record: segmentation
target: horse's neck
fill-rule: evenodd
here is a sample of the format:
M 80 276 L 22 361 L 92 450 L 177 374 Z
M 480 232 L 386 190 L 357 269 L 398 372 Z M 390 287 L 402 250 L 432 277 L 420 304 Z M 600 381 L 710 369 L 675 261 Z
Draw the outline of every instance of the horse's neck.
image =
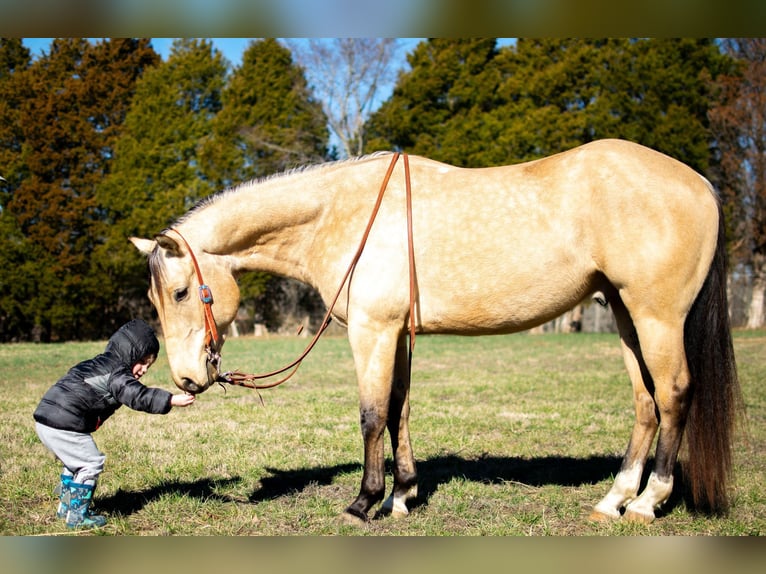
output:
M 213 255 L 226 257 L 233 271 L 264 271 L 292 277 L 306 281 L 305 262 L 309 260 L 314 227 L 322 211 L 322 203 L 316 195 L 316 180 L 311 184 L 302 181 L 301 173 L 259 183 L 247 184 L 237 189 L 226 193 L 181 225 L 187 228 L 193 228 L 204 251 Z

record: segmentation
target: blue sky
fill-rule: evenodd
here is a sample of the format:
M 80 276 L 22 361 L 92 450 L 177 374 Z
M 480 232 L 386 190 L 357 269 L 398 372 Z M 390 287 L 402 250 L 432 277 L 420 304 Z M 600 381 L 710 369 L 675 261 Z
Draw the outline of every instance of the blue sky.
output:
M 242 55 L 249 44 L 255 38 L 211 38 L 215 46 L 233 66 L 238 66 L 241 62 Z M 29 48 L 35 57 L 49 50 L 50 44 L 52 38 L 23 38 L 24 45 Z M 152 38 L 152 44 L 155 50 L 165 61 L 168 57 L 172 43 L 175 38 Z M 409 53 L 417 44 L 422 38 L 404 38 L 399 40 L 401 40 L 404 48 L 403 53 Z
M 253 38 L 211 38 L 214 44 L 222 53 L 233 66 L 238 66 L 241 62 L 241 58 L 243 53 Z M 33 56 L 38 56 L 43 52 L 49 49 L 51 38 L 24 38 L 23 42 L 32 52 Z M 173 38 L 152 38 L 152 44 L 154 48 L 164 60 L 168 57 Z M 409 53 L 423 39 L 419 38 L 402 38 L 401 41 L 403 45 L 403 53 Z M 507 38 L 502 38 L 498 40 L 498 45 L 501 46 L 511 43 L 511 40 Z
M 214 44 L 230 62 L 234 66 L 241 64 L 241 57 L 252 38 L 212 38 Z M 33 56 L 39 56 L 43 51 L 48 52 L 52 38 L 23 38 L 24 45 L 30 49 Z M 168 57 L 173 38 L 152 38 L 152 44 L 155 50 L 164 60 Z

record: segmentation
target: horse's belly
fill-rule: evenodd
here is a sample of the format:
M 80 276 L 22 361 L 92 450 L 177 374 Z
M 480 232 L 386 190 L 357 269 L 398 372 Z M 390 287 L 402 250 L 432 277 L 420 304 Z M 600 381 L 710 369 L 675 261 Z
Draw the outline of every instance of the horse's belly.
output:
M 534 308 L 496 309 L 489 309 L 484 306 L 477 306 L 472 308 L 465 307 L 454 309 L 444 309 L 439 312 L 431 314 L 421 325 L 419 330 L 424 333 L 439 334 L 481 335 L 488 334 L 513 333 L 529 329 L 551 320 L 560 315 L 572 307 L 565 307 L 553 306 L 545 308 L 538 306 Z
M 425 333 L 444 333 L 474 335 L 518 332 L 543 324 L 569 310 L 598 288 L 595 274 L 586 269 L 576 272 L 570 268 L 568 274 L 559 276 L 543 275 L 536 277 L 507 276 L 505 281 L 498 279 L 457 286 L 449 291 L 424 289 L 420 292 L 418 317 L 421 331 Z

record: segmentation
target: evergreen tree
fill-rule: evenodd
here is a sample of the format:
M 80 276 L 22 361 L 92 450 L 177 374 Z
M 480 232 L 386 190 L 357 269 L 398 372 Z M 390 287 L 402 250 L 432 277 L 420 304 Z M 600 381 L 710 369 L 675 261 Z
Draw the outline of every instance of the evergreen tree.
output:
M 476 165 L 481 163 L 482 138 L 480 125 L 485 118 L 484 112 L 494 106 L 494 92 L 497 86 L 497 78 L 490 65 L 497 54 L 495 39 L 470 39 L 434 39 L 420 43 L 407 58 L 412 71 L 401 74 L 392 97 L 373 114 L 367 126 L 368 137 L 367 152 L 379 150 L 401 150 L 458 165 Z
M 532 160 L 565 150 L 601 137 L 607 137 L 600 123 L 601 119 L 593 106 L 599 102 L 599 92 L 602 88 L 602 70 L 609 67 L 606 63 L 627 41 L 609 41 L 566 39 L 519 39 L 515 46 L 504 49 L 495 62 L 501 79 L 498 88 L 498 105 L 488 112 L 495 130 L 492 139 L 487 141 L 498 150 L 493 155 L 496 163 L 512 163 Z
M 214 137 L 206 142 L 204 160 L 207 174 L 223 188 L 252 179 L 277 173 L 296 166 L 326 159 L 328 135 L 327 120 L 319 104 L 312 99 L 302 69 L 293 63 L 291 52 L 274 39 L 265 39 L 251 43 L 243 55 L 242 64 L 234 71 L 222 96 L 223 107 L 213 123 Z
M 0 325 L 0 341 L 25 339 L 34 326 L 32 300 L 34 296 L 36 283 L 33 279 L 38 272 L 32 267 L 39 258 L 33 255 L 35 245 L 25 237 L 19 228 L 15 216 L 7 207 L 13 197 L 13 190 L 24 176 L 24 166 L 21 160 L 22 132 L 19 121 L 19 109 L 24 98 L 28 95 L 24 89 L 24 74 L 31 63 L 29 50 L 24 47 L 20 39 L 10 39 L 0 38 L 0 175 L 5 179 L 0 181 L 0 267 L 3 271 L 0 277 Z
M 221 108 L 221 94 L 225 83 L 227 67 L 225 60 L 209 40 L 185 39 L 174 41 L 168 60 L 147 71 L 137 84 L 134 98 L 125 119 L 124 132 L 117 143 L 111 173 L 98 188 L 98 202 L 104 213 L 104 243 L 96 250 L 95 257 L 104 290 L 109 292 L 112 303 L 108 316 L 119 322 L 133 314 L 145 314 L 149 312 L 146 296 L 146 263 L 127 239 L 134 235 L 150 237 L 164 229 L 201 199 L 215 191 L 215 185 L 201 168 L 200 148 L 212 130 L 212 122 Z
M 595 137 L 622 137 L 654 148 L 680 160 L 702 173 L 706 173 L 709 165 L 712 139 L 709 129 L 708 111 L 714 104 L 714 79 L 727 67 L 727 60 L 712 39 L 652 39 L 621 42 L 609 65 L 600 67 L 600 87 L 594 109 L 599 118 L 610 117 L 605 128 L 596 124 Z
M 711 81 L 720 71 L 723 61 L 713 41 L 701 39 L 636 40 L 620 39 L 520 39 L 514 45 L 495 50 L 493 41 L 440 39 L 420 44 L 409 58 L 412 71 L 401 76 L 392 96 L 370 120 L 369 132 L 374 135 L 368 149 L 401 149 L 458 165 L 475 166 L 507 164 L 535 159 L 605 137 L 619 137 L 642 143 L 673 156 L 703 172 L 708 165 L 710 138 L 706 114 L 711 94 Z
M 33 323 L 27 335 L 42 340 L 92 337 L 101 334 L 104 301 L 97 275 L 92 273 L 91 256 L 98 242 L 98 222 L 101 215 L 95 200 L 95 186 L 108 171 L 115 141 L 137 76 L 157 59 L 146 41 L 123 39 L 92 44 L 83 39 L 57 39 L 52 43 L 50 52 L 26 67 L 13 73 L 17 107 L 10 126 L 3 124 L 3 155 L 15 155 L 10 181 L 11 190 L 3 204 L 3 217 L 12 217 L 14 221 L 5 224 L 14 240 L 26 242 L 24 252 L 36 259 L 25 267 L 35 286 L 26 304 L 25 321 Z
M 24 47 L 20 38 L 0 39 L 0 174 L 10 183 L 17 183 L 22 174 L 21 153 L 22 134 L 20 126 L 19 115 L 22 102 L 30 95 L 24 88 L 25 84 L 24 79 L 25 73 L 31 62 L 30 51 Z M 7 195 L 11 185 L 0 187 L 0 209 L 11 198 Z

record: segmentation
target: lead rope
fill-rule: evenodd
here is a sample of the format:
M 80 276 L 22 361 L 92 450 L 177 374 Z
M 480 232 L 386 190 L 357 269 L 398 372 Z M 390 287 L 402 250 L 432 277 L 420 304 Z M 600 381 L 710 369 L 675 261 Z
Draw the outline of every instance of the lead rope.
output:
M 405 153 L 403 158 L 404 162 L 406 193 L 406 205 L 407 225 L 408 247 L 409 273 L 409 285 L 410 305 L 409 309 L 410 323 L 408 367 L 408 380 L 410 376 L 416 336 L 415 307 L 415 302 L 417 295 L 417 290 L 415 269 L 414 252 L 412 218 L 412 208 L 411 185 L 408 156 Z
M 290 379 L 297 371 L 303 360 L 313 348 L 321 335 L 330 324 L 332 311 L 339 297 L 348 278 L 355 268 L 360 258 L 377 215 L 394 168 L 401 153 L 395 152 L 382 183 L 370 218 L 357 250 L 326 313 L 321 326 L 307 347 L 294 361 L 283 367 L 268 373 L 258 374 L 248 374 L 237 370 L 224 373 L 219 376 L 218 382 L 255 389 L 266 389 L 275 387 Z M 415 299 L 414 251 L 412 235 L 411 191 L 408 155 L 404 154 L 404 162 L 406 189 L 408 245 L 410 284 L 410 336 L 409 359 L 410 367 L 415 343 L 415 317 L 414 313 Z M 269 383 L 257 384 L 251 381 L 266 379 L 283 373 L 292 369 L 285 377 Z M 202 285 L 202 278 L 200 273 L 199 280 Z

